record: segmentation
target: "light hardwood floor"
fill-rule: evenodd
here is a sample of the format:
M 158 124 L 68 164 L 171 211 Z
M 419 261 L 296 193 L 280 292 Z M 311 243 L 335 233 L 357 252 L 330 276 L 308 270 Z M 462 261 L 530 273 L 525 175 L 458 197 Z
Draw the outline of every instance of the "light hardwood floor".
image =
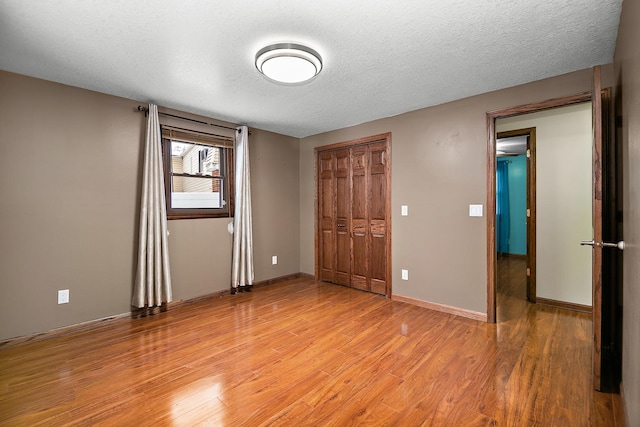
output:
M 340 286 L 297 279 L 240 294 L 193 304 L 140 319 L 121 319 L 96 329 L 0 350 L 0 425 L 186 425 L 258 426 L 263 425 L 330 426 L 361 425 L 398 426 L 428 425 L 439 426 L 619 426 L 620 397 L 591 391 L 591 322 L 588 315 L 528 304 L 515 294 L 499 293 L 497 326 L 433 311 Z

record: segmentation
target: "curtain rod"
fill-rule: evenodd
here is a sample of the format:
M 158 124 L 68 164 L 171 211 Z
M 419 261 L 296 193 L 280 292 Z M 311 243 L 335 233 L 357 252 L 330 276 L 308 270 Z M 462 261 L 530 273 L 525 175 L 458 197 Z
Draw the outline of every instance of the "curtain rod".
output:
M 193 122 L 201 124 L 222 128 L 233 130 L 237 130 L 237 128 L 225 126 L 198 120 L 179 116 L 167 113 L 159 112 L 157 113 L 162 116 L 170 117 Z M 139 105 L 137 108 L 138 111 L 142 111 L 145 113 L 145 117 L 147 116 L 149 109 L 145 107 Z M 251 134 L 251 132 L 248 133 Z

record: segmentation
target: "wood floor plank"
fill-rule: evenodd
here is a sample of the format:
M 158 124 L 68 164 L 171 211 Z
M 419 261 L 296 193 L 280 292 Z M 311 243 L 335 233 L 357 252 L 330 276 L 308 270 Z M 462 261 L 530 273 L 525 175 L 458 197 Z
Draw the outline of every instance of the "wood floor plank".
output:
M 340 286 L 300 278 L 252 290 L 253 292 L 207 300 L 141 318 L 122 318 L 98 327 L 45 340 L 0 349 L 0 426 L 127 425 L 142 424 L 198 426 L 203 425 L 259 426 L 320 425 L 335 426 L 358 425 L 453 425 L 457 426 L 574 425 L 621 426 L 619 396 L 594 392 L 591 387 L 591 320 L 586 314 L 527 304 L 518 283 L 524 283 L 514 261 L 500 272 L 500 281 L 510 281 L 504 290 L 498 282 L 498 324 L 492 325 L 422 308 Z
M 309 420 L 311 425 L 333 426 L 337 427 L 348 426 L 355 426 L 365 424 L 365 420 L 370 419 L 376 409 L 382 405 L 382 399 L 388 390 L 398 388 L 403 381 L 399 378 L 387 373 L 374 377 L 374 379 L 366 385 L 358 388 L 352 389 L 352 393 L 348 397 L 342 401 L 340 406 L 335 410 L 330 410 L 324 405 L 319 406 L 316 411 L 312 412 L 312 416 Z

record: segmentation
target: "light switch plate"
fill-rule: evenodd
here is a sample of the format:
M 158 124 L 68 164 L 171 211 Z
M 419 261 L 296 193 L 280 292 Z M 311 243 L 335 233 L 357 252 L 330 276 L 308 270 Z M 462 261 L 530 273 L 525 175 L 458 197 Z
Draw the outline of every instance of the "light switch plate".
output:
M 408 206 L 406 205 L 402 205 L 401 208 L 401 216 L 408 216 Z
M 473 205 L 469 205 L 469 216 L 472 217 L 482 217 L 483 215 L 483 205 L 475 205 L 471 204 Z
M 69 303 L 69 291 L 68 289 L 66 290 L 59 290 L 58 293 L 58 304 L 65 304 Z
M 408 270 L 404 269 L 402 269 L 401 272 L 401 276 L 402 280 L 408 280 Z
M 276 265 L 278 264 L 278 260 L 277 256 L 273 255 L 275 256 L 272 256 L 272 265 Z

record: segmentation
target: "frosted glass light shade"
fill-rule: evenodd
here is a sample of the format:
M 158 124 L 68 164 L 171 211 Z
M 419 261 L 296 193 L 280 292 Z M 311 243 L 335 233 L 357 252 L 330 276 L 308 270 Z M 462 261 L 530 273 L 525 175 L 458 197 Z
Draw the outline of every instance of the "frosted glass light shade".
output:
M 322 68 L 322 61 L 320 55 L 314 50 L 302 45 L 290 43 L 281 43 L 268 46 L 260 50 L 256 55 L 256 68 L 268 78 L 277 82 L 289 84 L 302 83 L 312 78 L 320 72 Z

